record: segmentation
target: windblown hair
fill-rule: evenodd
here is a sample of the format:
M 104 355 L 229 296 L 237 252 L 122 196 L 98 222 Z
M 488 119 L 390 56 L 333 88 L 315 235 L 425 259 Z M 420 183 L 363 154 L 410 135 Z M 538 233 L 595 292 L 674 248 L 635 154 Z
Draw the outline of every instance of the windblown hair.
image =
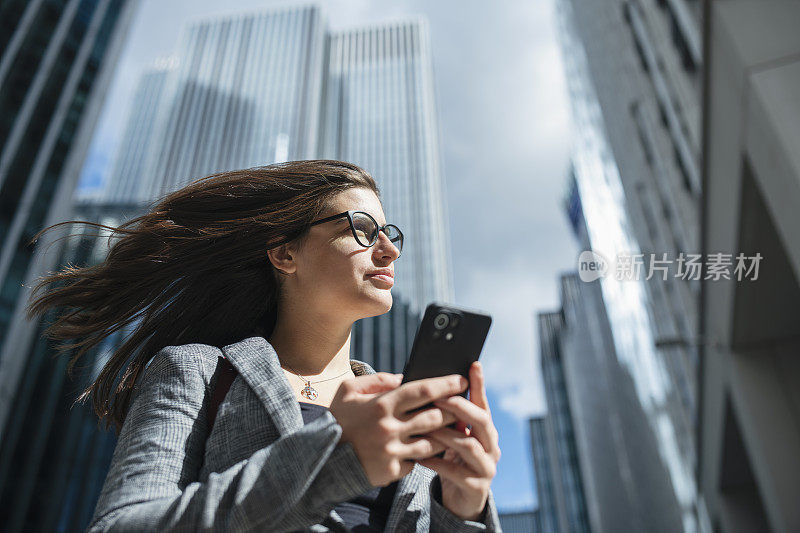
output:
M 278 270 L 272 266 L 266 250 L 291 242 L 302 248 L 311 223 L 329 207 L 333 195 L 350 188 L 368 188 L 381 198 L 376 182 L 365 170 L 353 164 L 331 160 L 304 160 L 218 173 L 195 180 L 183 188 L 162 197 L 150 211 L 115 227 L 84 221 L 66 221 L 44 228 L 32 240 L 61 224 L 86 224 L 112 230 L 111 237 L 119 235 L 102 263 L 79 268 L 69 266 L 36 281 L 27 311 L 29 320 L 54 308 L 63 311 L 43 333 L 51 339 L 78 339 L 75 343 L 58 345 L 58 352 L 79 348 L 67 365 L 68 374 L 81 356 L 111 334 L 140 319 L 139 324 L 105 364 L 95 381 L 80 394 L 75 402 L 84 402 L 90 395 L 95 413 L 119 434 L 128 411 L 135 382 L 153 356 L 163 347 L 197 342 L 222 347 L 252 334 L 270 335 L 276 321 L 281 282 Z M 35 299 L 32 295 L 54 282 L 64 283 Z M 112 385 L 125 370 L 114 392 Z

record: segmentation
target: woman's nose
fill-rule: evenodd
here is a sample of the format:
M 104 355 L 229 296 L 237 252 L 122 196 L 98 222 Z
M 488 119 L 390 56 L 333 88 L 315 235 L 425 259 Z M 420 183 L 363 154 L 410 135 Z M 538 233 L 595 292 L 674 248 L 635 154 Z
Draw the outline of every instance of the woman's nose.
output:
M 387 253 L 390 252 L 395 258 L 399 256 L 400 252 L 396 245 L 395 245 L 383 231 L 379 231 L 379 237 L 378 242 L 381 243 L 381 252 L 387 243 L 389 245 L 386 249 Z M 377 244 L 375 248 L 378 248 Z

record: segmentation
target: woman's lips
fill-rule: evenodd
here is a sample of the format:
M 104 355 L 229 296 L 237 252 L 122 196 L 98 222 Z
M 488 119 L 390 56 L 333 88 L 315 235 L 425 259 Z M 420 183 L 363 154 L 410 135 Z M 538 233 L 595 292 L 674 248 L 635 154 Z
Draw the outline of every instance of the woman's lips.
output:
M 394 281 L 392 277 L 385 275 L 379 274 L 381 275 L 370 275 L 369 278 L 381 281 L 381 282 L 389 285 L 390 287 L 394 285 Z

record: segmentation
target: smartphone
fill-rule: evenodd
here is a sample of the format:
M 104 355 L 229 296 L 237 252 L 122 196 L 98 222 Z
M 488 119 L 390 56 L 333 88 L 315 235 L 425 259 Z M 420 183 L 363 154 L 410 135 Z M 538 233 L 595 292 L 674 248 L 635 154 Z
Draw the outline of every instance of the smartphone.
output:
M 478 311 L 435 302 L 427 306 L 422 320 L 417 330 L 410 354 L 403 371 L 403 378 L 401 384 L 416 380 L 453 374 L 460 374 L 469 380 L 469 367 L 479 358 L 492 321 L 491 316 Z M 433 402 L 408 411 L 413 412 L 433 407 Z M 468 388 L 460 395 L 467 399 Z M 444 456 L 442 451 L 438 456 Z

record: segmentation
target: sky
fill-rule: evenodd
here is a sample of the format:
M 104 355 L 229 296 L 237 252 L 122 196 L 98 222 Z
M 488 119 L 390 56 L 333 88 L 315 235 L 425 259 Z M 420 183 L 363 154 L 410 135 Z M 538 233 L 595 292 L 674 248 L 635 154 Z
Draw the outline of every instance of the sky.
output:
M 481 358 L 486 376 L 488 397 L 502 452 L 492 490 L 501 512 L 536 507 L 536 500 L 527 420 L 546 411 L 539 367 L 539 343 L 535 316 L 560 308 L 558 274 L 575 268 L 579 248 L 571 234 L 563 206 L 567 183 L 570 129 L 568 98 L 558 43 L 553 0 L 497 0 L 490 3 L 473 0 L 442 0 L 436 1 L 318 0 L 332 30 L 422 16 L 429 20 L 436 100 L 450 230 L 455 298 L 454 304 L 484 311 L 494 318 Z M 139 76 L 159 58 L 176 53 L 180 27 L 204 17 L 257 11 L 294 2 L 261 0 L 143 0 L 136 14 L 105 103 L 79 185 L 82 192 L 101 186 L 113 163 Z

